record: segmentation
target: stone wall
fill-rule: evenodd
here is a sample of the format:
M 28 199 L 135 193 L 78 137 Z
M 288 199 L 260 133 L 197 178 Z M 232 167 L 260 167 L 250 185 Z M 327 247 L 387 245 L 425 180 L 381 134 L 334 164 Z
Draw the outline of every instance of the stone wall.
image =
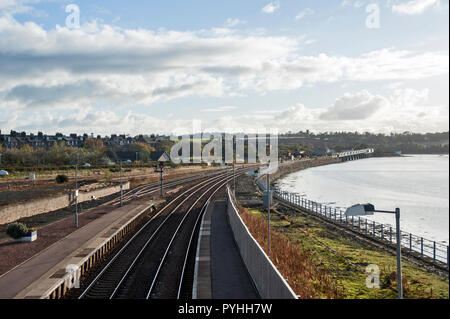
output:
M 336 158 L 328 157 L 318 157 L 316 158 L 308 159 L 290 162 L 286 162 L 279 165 L 278 171 L 274 174 L 270 174 L 271 182 L 272 182 L 279 178 L 280 178 L 286 175 L 294 172 L 312 167 L 315 167 L 329 164 L 340 163 L 340 159 Z M 262 179 L 265 180 L 265 177 Z
M 28 217 L 40 214 L 46 213 L 64 208 L 74 204 L 74 193 L 68 193 L 70 194 L 59 195 L 59 196 L 40 199 L 18 204 L 13 204 L 0 208 L 0 224 L 5 224 L 13 222 L 22 218 Z M 107 187 L 87 192 L 79 192 L 79 203 L 91 200 L 93 197 L 99 198 L 111 195 L 120 191 L 120 187 L 118 184 L 117 186 Z M 123 184 L 123 190 L 128 190 L 130 186 L 129 182 Z

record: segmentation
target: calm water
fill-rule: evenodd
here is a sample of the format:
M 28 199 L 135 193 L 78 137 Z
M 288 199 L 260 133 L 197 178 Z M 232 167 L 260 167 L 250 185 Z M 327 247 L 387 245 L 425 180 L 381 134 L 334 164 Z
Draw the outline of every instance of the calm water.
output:
M 346 207 L 359 203 L 373 203 L 378 210 L 394 210 L 398 206 L 401 210 L 401 229 L 411 233 L 448 244 L 449 240 L 449 156 L 429 155 L 411 155 L 413 156 L 390 158 L 373 158 L 318 167 L 290 174 L 278 181 L 278 187 L 283 190 L 304 195 L 309 199 L 336 207 Z M 395 215 L 376 214 L 368 219 L 395 225 Z

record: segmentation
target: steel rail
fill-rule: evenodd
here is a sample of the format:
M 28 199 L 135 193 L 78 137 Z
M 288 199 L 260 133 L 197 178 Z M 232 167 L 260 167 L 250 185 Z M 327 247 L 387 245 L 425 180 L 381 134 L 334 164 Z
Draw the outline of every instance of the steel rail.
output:
M 102 270 L 94 279 L 83 292 L 79 297 L 81 300 L 91 289 L 116 260 L 147 226 L 154 220 L 159 216 L 169 207 L 186 194 L 192 191 L 195 193 L 199 190 L 204 187 L 203 184 L 212 182 L 221 177 L 220 176 L 216 176 L 208 179 L 197 184 L 195 188 L 187 190 L 178 196 L 167 204 L 156 214 L 140 228 L 114 256 Z M 168 220 L 166 218 L 164 221 Z
M 179 233 L 179 231 L 184 223 L 189 214 L 201 199 L 206 195 L 213 189 L 216 188 L 202 207 L 201 212 L 197 217 L 195 225 L 191 234 L 191 237 L 193 237 L 193 233 L 195 232 L 196 226 L 201 215 L 207 203 L 215 194 L 218 191 L 231 180 L 232 180 L 232 176 L 230 176 L 225 178 L 225 181 L 220 181 L 216 183 L 207 190 L 203 192 L 191 206 L 182 219 L 174 233 L 172 237 L 162 258 L 156 273 L 154 277 L 151 285 L 147 294 L 146 299 L 149 299 L 154 288 L 160 272 L 166 260 L 166 258 L 170 250 L 175 239 Z M 189 248 L 186 253 L 189 254 Z M 186 255 L 185 261 L 187 257 Z M 184 271 L 184 264 L 183 269 Z
M 116 286 L 113 292 L 110 297 L 112 300 L 116 294 L 138 261 L 140 257 L 144 252 L 148 246 L 159 232 L 160 230 L 165 224 L 168 219 L 187 201 L 194 195 L 202 189 L 207 186 L 211 184 L 216 180 L 222 178 L 220 176 L 210 179 L 207 183 L 202 186 L 197 188 L 184 199 L 174 208 L 172 210 L 158 227 L 152 234 L 146 242 L 142 247 L 139 252 L 136 256 L 119 282 Z M 187 193 L 189 190 L 183 193 L 183 194 Z

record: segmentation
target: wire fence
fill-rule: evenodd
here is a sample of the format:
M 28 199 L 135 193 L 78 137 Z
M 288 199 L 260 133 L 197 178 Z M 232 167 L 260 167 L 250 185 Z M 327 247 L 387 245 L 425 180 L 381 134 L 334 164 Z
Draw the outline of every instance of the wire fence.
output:
M 303 196 L 293 193 L 282 191 L 276 188 L 271 187 L 274 197 L 278 199 L 286 202 L 303 210 L 320 216 L 336 223 L 341 224 L 353 230 L 385 242 L 389 244 L 396 245 L 396 228 L 389 224 L 384 224 L 361 217 L 357 216 L 347 216 L 344 210 L 309 200 Z M 401 239 L 402 251 L 424 259 L 431 259 L 433 263 L 443 263 L 449 268 L 449 246 L 432 240 L 403 231 L 401 231 Z M 266 190 L 266 185 L 259 177 L 257 181 L 260 188 Z

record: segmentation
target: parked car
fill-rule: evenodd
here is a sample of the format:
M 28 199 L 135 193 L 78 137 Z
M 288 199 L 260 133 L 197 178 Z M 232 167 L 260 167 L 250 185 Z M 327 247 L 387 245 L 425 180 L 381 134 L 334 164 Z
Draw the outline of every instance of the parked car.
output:
M 84 167 L 90 167 L 92 166 L 88 163 L 84 163 L 83 166 Z
M 8 172 L 4 170 L 0 170 L 0 176 L 5 176 L 10 174 Z

